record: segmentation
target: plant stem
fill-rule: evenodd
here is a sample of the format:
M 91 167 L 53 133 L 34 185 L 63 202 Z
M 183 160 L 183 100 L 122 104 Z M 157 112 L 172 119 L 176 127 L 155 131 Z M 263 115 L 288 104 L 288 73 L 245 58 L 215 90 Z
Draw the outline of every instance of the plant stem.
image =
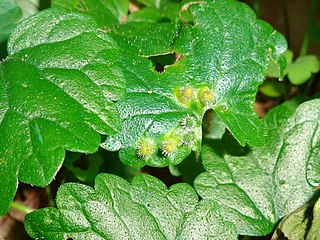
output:
M 304 95 L 307 95 L 308 93 L 312 92 L 312 88 L 315 77 L 315 75 L 312 75 L 310 79 L 308 81 L 304 91 L 303 92 Z
M 311 0 L 311 3 L 309 12 L 307 29 L 304 35 L 304 36 L 300 52 L 300 56 L 306 55 L 306 54 L 308 50 L 310 38 L 311 33 L 313 28 L 315 15 L 316 15 L 318 4 L 318 0 Z
M 51 188 L 51 187 L 49 184 L 46 188 L 47 198 L 48 196 L 48 202 L 50 207 L 55 207 L 55 203 L 53 199 Z
M 34 209 L 27 206 L 22 203 L 17 201 L 13 201 L 11 204 L 11 208 L 24 213 L 27 214 L 33 211 L 34 211 Z
M 284 18 L 285 28 L 285 34 L 288 44 L 289 48 L 291 43 L 290 36 L 290 31 L 289 18 L 287 5 L 286 0 L 281 0 L 280 3 L 281 4 Z
M 253 8 L 258 18 L 260 18 L 261 12 L 260 4 L 260 0 L 254 0 L 253 4 Z

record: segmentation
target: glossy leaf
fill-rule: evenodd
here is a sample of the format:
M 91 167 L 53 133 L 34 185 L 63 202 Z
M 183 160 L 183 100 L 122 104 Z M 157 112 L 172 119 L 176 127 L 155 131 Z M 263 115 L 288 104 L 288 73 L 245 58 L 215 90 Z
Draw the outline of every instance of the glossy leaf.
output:
M 151 176 L 142 174 L 135 177 L 131 185 L 120 177 L 108 174 L 101 174 L 96 177 L 95 189 L 83 185 L 71 183 L 65 184 L 59 189 L 56 201 L 58 209 L 49 208 L 36 211 L 26 216 L 25 225 L 28 232 L 33 238 L 58 239 L 111 239 L 115 240 L 120 239 L 206 239 L 211 238 L 224 240 L 229 239 L 237 239 L 236 231 L 234 225 L 224 220 L 219 211 L 219 205 L 212 201 L 198 201 L 198 197 L 192 187 L 183 183 L 175 184 L 168 189 L 162 182 Z
M 221 156 L 213 152 L 210 147 L 205 146 L 202 151 L 202 158 L 206 172 L 199 175 L 195 181 L 195 187 L 200 196 L 204 199 L 216 200 L 223 208 L 225 218 L 233 222 L 237 225 L 239 233 L 245 235 L 264 235 L 270 233 L 279 219 L 296 209 L 310 199 L 314 192 L 314 188 L 319 184 L 319 167 L 320 132 L 319 128 L 320 120 L 320 100 L 316 99 L 302 104 L 294 111 L 293 105 L 286 104 L 270 111 L 266 117 L 266 126 L 268 130 L 268 141 L 264 147 L 255 148 L 245 156 L 237 157 L 229 155 Z
M 95 152 L 100 144 L 100 134 L 115 134 L 119 129 L 119 115 L 115 105 L 111 100 L 117 100 L 124 92 L 124 83 L 120 81 L 116 82 L 113 74 L 118 71 L 117 64 L 118 53 L 112 40 L 96 31 L 94 22 L 90 19 L 73 13 L 69 14 L 61 10 L 48 10 L 33 16 L 24 21 L 19 27 L 15 29 L 8 44 L 11 55 L 0 66 L 0 176 L 2 180 L 0 184 L 0 215 L 4 214 L 7 210 L 16 190 L 18 180 L 38 186 L 44 186 L 50 183 L 61 166 L 64 158 L 65 150 L 88 153 Z M 78 29 L 74 28 L 80 21 L 84 24 Z
M 118 47 L 124 51 L 123 55 L 124 65 L 130 69 L 137 68 L 135 64 L 131 64 L 131 56 L 139 59 L 137 55 L 144 56 L 142 57 L 156 56 L 168 53 L 172 53 L 170 48 L 176 35 L 178 34 L 179 25 L 171 23 L 161 23 L 135 22 L 130 22 L 123 25 L 115 26 L 112 30 L 108 31 L 108 34 L 113 37 L 118 44 Z M 149 64 L 145 64 L 144 71 L 149 70 Z
M 179 30 L 173 35 L 168 34 L 169 27 L 161 34 L 157 31 L 153 34 L 144 34 L 146 40 L 150 39 L 152 43 L 149 47 L 143 47 L 139 37 L 126 38 L 127 43 L 118 39 L 120 47 L 127 50 L 122 56 L 124 60 L 124 75 L 127 80 L 127 95 L 117 103 L 120 112 L 122 123 L 122 131 L 115 135 L 108 137 L 102 147 L 112 151 L 120 150 L 120 159 L 128 165 L 139 166 L 147 165 L 160 167 L 179 164 L 192 150 L 199 154 L 202 137 L 201 123 L 205 112 L 209 109 L 214 109 L 218 117 L 225 122 L 227 127 L 241 144 L 260 145 L 264 143 L 264 126 L 253 111 L 254 100 L 258 85 L 263 81 L 269 59 L 282 63 L 283 58 L 280 54 L 287 48 L 284 38 L 270 26 L 264 22 L 257 20 L 252 10 L 245 5 L 235 1 L 216 0 L 184 5 L 183 9 L 189 8 L 194 17 L 194 26 L 187 23 L 179 23 Z M 157 72 L 147 58 L 175 52 L 177 60 L 171 65 L 165 66 L 161 73 Z M 139 45 L 128 56 L 128 50 L 135 44 Z M 172 22 L 160 25 L 152 24 L 146 26 L 163 26 L 172 26 Z M 127 28 L 126 32 L 130 32 L 130 25 L 124 25 L 119 28 Z M 151 46 L 162 51 L 150 50 Z M 165 44 L 159 44 L 165 39 Z
M 119 23 L 124 21 L 127 15 L 128 11 L 129 4 L 129 0 L 80 0 L 82 1 L 76 0 L 52 0 L 51 3 L 52 7 L 60 7 L 71 11 L 83 13 L 83 14 L 92 16 L 101 28 L 110 25 L 118 25 Z

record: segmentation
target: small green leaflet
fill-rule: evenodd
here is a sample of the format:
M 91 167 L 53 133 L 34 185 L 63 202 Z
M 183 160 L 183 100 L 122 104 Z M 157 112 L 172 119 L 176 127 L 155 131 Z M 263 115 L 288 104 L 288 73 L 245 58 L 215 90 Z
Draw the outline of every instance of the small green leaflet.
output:
M 264 235 L 270 233 L 279 219 L 296 209 L 309 200 L 315 192 L 315 188 L 320 182 L 319 162 L 320 156 L 320 99 L 315 99 L 301 104 L 295 111 L 292 105 L 287 104 L 274 108 L 267 114 L 265 122 L 268 133 L 268 141 L 264 147 L 255 148 L 245 156 L 239 157 L 227 155 L 223 156 L 218 155 L 208 146 L 203 147 L 202 154 L 203 163 L 206 171 L 198 176 L 195 182 L 195 188 L 199 195 L 204 199 L 216 200 L 221 205 L 225 218 L 237 225 L 239 235 Z
M 96 151 L 101 141 L 99 134 L 114 134 L 120 129 L 119 114 L 113 101 L 119 99 L 126 89 L 123 81 L 115 81 L 114 75 L 118 75 L 119 69 L 117 65 L 118 52 L 113 41 L 102 33 L 96 31 L 97 26 L 92 19 L 73 13 L 67 13 L 62 10 L 54 10 L 50 9 L 33 16 L 25 20 L 14 30 L 8 43 L 10 56 L 0 66 L 0 179 L 0 215 L 5 214 L 16 191 L 18 180 L 38 186 L 44 186 L 50 183 L 62 164 L 66 150 L 77 152 L 92 153 Z M 76 28 L 79 23 L 80 27 Z
M 219 206 L 215 201 L 198 201 L 198 196 L 190 185 L 183 183 L 176 184 L 167 189 L 164 183 L 149 175 L 141 174 L 135 177 L 130 185 L 127 181 L 117 176 L 109 174 L 101 174 L 96 177 L 95 189 L 81 184 L 69 183 L 62 185 L 58 192 L 56 202 L 58 209 L 50 208 L 37 210 L 27 215 L 25 221 L 25 227 L 30 236 L 37 238 L 42 238 L 56 240 L 71 238 L 75 240 L 80 239 L 106 239 L 119 240 L 124 239 L 151 240 L 159 240 L 178 239 L 182 240 L 197 239 L 236 240 L 237 236 L 235 226 L 231 223 L 222 219 Z
M 125 36 L 125 32 L 131 33 L 130 27 L 121 26 L 119 31 L 110 33 L 116 40 L 125 52 L 121 55 L 123 63 L 124 75 L 127 82 L 127 93 L 124 98 L 116 103 L 120 112 L 122 129 L 118 134 L 108 137 L 102 145 L 105 149 L 113 151 L 120 150 L 120 158 L 126 164 L 134 166 L 142 166 L 147 165 L 160 167 L 179 164 L 192 150 L 199 154 L 201 146 L 202 134 L 202 119 L 205 112 L 209 109 L 214 109 L 217 115 L 226 125 L 241 145 L 249 144 L 257 147 L 264 143 L 264 132 L 263 124 L 253 111 L 254 98 L 259 84 L 263 83 L 267 66 L 270 59 L 279 65 L 282 73 L 285 67 L 283 53 L 286 48 L 285 38 L 265 22 L 257 20 L 253 12 L 248 6 L 232 0 L 218 0 L 216 1 L 205 1 L 184 5 L 181 10 L 189 9 L 194 17 L 194 25 L 177 23 L 179 27 L 175 34 L 169 40 L 170 32 L 168 27 L 162 33 L 157 31 L 153 34 L 149 34 L 151 45 L 144 47 L 146 42 L 137 37 L 127 38 L 127 43 L 120 39 L 118 33 Z M 178 59 L 174 64 L 166 66 L 162 73 L 155 71 L 148 57 L 175 52 Z M 167 39 L 162 52 L 147 53 L 151 46 L 160 47 L 163 39 Z M 133 46 L 135 51 L 128 54 L 128 50 Z M 160 26 L 169 26 L 173 23 L 166 23 Z M 144 34 L 144 40 L 149 38 Z M 158 29 L 159 24 L 154 24 Z
M 296 85 L 300 85 L 303 84 L 311 78 L 312 74 L 314 74 L 320 71 L 320 62 L 317 56 L 313 55 L 307 55 L 305 56 L 301 56 L 297 58 L 294 62 L 288 65 L 286 71 L 287 69 L 288 78 L 291 83 Z

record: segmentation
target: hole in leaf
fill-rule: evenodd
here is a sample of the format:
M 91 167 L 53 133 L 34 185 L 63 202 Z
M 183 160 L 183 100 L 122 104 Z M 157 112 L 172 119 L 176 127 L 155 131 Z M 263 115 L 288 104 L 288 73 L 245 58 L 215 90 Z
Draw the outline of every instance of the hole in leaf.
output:
M 182 56 L 181 54 L 173 53 L 168 53 L 170 54 L 165 54 L 161 55 L 153 56 L 148 57 L 149 60 L 152 61 L 154 67 L 156 71 L 157 71 L 160 73 L 164 71 L 165 70 L 165 66 L 174 64 L 175 62 L 180 60 L 181 58 L 182 60 Z

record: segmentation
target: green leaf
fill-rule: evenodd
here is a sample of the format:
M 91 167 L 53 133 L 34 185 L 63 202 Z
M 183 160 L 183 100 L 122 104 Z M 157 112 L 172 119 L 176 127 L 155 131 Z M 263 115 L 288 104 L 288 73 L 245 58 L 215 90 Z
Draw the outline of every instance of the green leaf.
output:
M 65 155 L 65 150 L 88 153 L 96 152 L 100 143 L 100 134 L 115 134 L 119 129 L 119 114 L 112 100 L 117 100 L 125 91 L 123 82 L 114 80 L 114 73 L 118 71 L 117 63 L 118 53 L 112 40 L 96 31 L 94 23 L 89 19 L 80 15 L 59 10 L 46 10 L 27 19 L 13 31 L 9 46 L 10 57 L 0 64 L 0 176 L 2 180 L 0 184 L 0 216 L 6 212 L 15 193 L 18 180 L 39 186 L 44 186 L 50 183 L 61 166 Z M 80 28 L 73 28 L 80 22 L 84 23 Z M 33 28 L 44 29 L 36 34 Z
M 135 68 L 135 62 L 140 61 L 140 57 L 134 55 L 138 54 L 143 57 L 156 56 L 173 52 L 170 48 L 176 35 L 178 31 L 179 26 L 172 23 L 163 23 L 159 24 L 142 22 L 130 22 L 123 25 L 116 26 L 111 30 L 107 33 L 114 38 L 118 44 L 119 48 L 121 48 L 124 52 L 122 58 L 124 62 L 123 65 L 126 66 L 130 63 L 130 69 Z M 149 62 L 146 61 L 146 65 L 144 71 L 148 70 Z M 137 58 L 137 60 L 131 64 L 131 57 Z
M 320 120 L 320 98 L 301 104 L 294 112 L 294 102 L 285 104 L 270 111 L 267 115 L 265 120 L 268 131 L 268 141 L 264 147 L 255 148 L 245 156 L 237 157 L 229 155 L 221 156 L 212 151 L 208 146 L 203 147 L 202 154 L 203 162 L 206 172 L 199 175 L 195 181 L 195 187 L 201 198 L 214 200 L 223 206 L 224 215 L 226 219 L 232 221 L 237 225 L 239 234 L 248 235 L 264 235 L 270 233 L 279 219 L 307 202 L 314 192 L 314 188 L 319 184 L 320 134 L 319 128 Z
M 300 85 L 304 83 L 311 78 L 312 74 L 320 71 L 320 62 L 317 56 L 312 55 L 308 55 L 306 56 L 302 56 L 298 58 L 291 64 L 289 64 L 287 68 L 288 78 L 291 83 L 296 85 Z
M 18 23 L 22 16 L 22 12 L 20 8 L 19 8 L 14 0 L 0 0 L 0 42 L 6 41 L 9 35 L 13 29 Z
M 288 215 L 281 221 L 272 237 L 273 240 L 314 240 L 319 239 L 320 235 L 319 229 L 320 225 L 320 199 L 315 203 L 305 205 L 299 208 Z
M 57 239 L 111 239 L 115 240 L 120 239 L 194 239 L 237 239 L 236 229 L 230 222 L 224 221 L 219 211 L 219 205 L 212 201 L 198 201 L 198 197 L 192 187 L 183 183 L 175 184 L 168 189 L 163 183 L 154 177 L 143 174 L 136 176 L 133 180 L 131 185 L 120 177 L 108 174 L 101 174 L 96 177 L 95 189 L 79 184 L 71 183 L 62 185 L 58 192 L 56 201 L 58 209 L 49 208 L 39 210 L 27 215 L 25 221 L 25 226 L 29 234 L 34 238 Z
M 284 58 L 278 63 L 272 60 L 273 59 L 269 60 L 267 71 L 267 76 L 268 76 L 272 78 L 278 78 L 279 80 L 283 80 L 284 75 L 288 74 L 286 72 L 287 69 L 286 66 L 287 65 L 291 64 L 293 59 L 293 53 L 291 50 L 287 49 L 283 54 L 283 56 Z M 284 64 L 286 63 L 286 65 Z
M 182 71 L 176 72 L 183 78 L 187 78 L 191 73 L 195 80 L 201 81 L 207 85 L 212 89 L 215 101 L 213 108 L 221 120 L 225 122 L 229 130 L 242 145 L 246 143 L 254 146 L 258 146 L 264 144 L 264 133 L 262 125 L 255 113 L 253 113 L 252 108 L 258 85 L 262 83 L 264 79 L 268 62 L 271 59 L 276 62 L 282 62 L 284 57 L 280 54 L 285 51 L 286 47 L 285 39 L 270 26 L 264 22 L 255 19 L 253 11 L 243 4 L 233 1 L 217 1 L 213 4 L 206 3 L 199 5 L 191 5 L 191 13 L 195 16 L 194 27 L 186 27 L 186 31 L 182 32 L 181 37 L 177 41 L 176 47 L 177 51 L 185 56 L 185 65 Z
M 268 80 L 270 81 L 265 81 L 259 88 L 260 92 L 269 97 L 277 98 L 280 97 L 286 93 L 286 85 L 284 82 L 280 82 L 276 80 L 272 79 Z
M 218 116 L 241 144 L 260 145 L 264 143 L 264 133 L 263 124 L 253 111 L 254 98 L 259 84 L 264 80 L 267 65 L 270 58 L 276 61 L 283 58 L 279 55 L 286 49 L 286 43 L 283 37 L 270 26 L 264 22 L 257 20 L 252 10 L 245 5 L 235 1 L 218 0 L 214 2 L 204 1 L 199 4 L 190 5 L 190 10 L 194 17 L 194 26 L 187 24 L 179 23 L 179 30 L 172 36 L 172 40 L 168 39 L 168 30 L 147 35 L 144 39 L 149 39 L 152 44 L 142 49 L 139 37 L 132 37 L 127 44 L 119 39 L 121 48 L 127 49 L 137 43 L 139 47 L 134 48 L 135 52 L 122 54 L 127 82 L 127 95 L 117 103 L 121 118 L 122 130 L 118 134 L 108 137 L 102 145 L 105 149 L 113 151 L 120 150 L 120 158 L 126 164 L 134 166 L 142 166 L 147 165 L 160 167 L 179 164 L 193 150 L 198 154 L 201 148 L 202 132 L 201 123 L 205 112 L 212 108 Z M 162 73 L 156 72 L 147 57 L 158 56 L 168 53 L 176 53 L 177 59 L 172 65 L 165 66 Z M 146 26 L 172 26 L 172 23 L 166 24 L 149 24 Z M 157 49 L 162 49 L 163 53 L 150 50 L 151 46 Z M 126 32 L 130 32 L 130 26 L 123 26 L 128 27 Z M 164 45 L 159 44 L 166 38 Z
M 79 12 L 84 14 L 89 15 L 94 18 L 100 27 L 112 25 L 117 25 L 125 20 L 126 16 L 127 16 L 129 4 L 129 0 L 63 0 L 65 1 L 57 0 L 52 0 L 51 3 L 52 7 L 60 7 L 66 9 L 70 11 Z

